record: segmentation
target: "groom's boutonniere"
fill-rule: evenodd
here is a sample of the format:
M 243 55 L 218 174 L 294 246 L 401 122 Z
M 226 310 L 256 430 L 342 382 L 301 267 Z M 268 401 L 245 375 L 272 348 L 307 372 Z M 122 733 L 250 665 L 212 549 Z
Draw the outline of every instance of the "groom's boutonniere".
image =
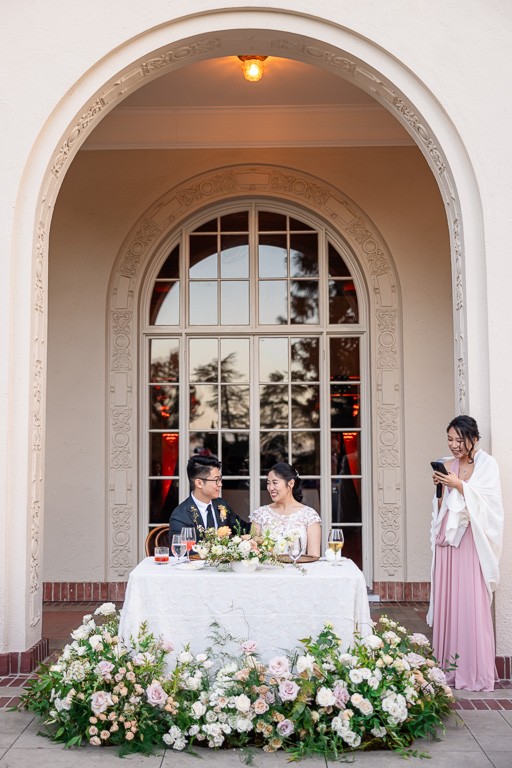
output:
M 227 510 L 225 506 L 220 504 L 218 508 L 220 516 L 220 520 L 223 522 L 226 520 L 227 516 Z
M 192 505 L 191 508 L 190 508 L 193 520 L 196 525 L 198 524 L 198 514 L 199 516 L 198 510 L 195 505 Z

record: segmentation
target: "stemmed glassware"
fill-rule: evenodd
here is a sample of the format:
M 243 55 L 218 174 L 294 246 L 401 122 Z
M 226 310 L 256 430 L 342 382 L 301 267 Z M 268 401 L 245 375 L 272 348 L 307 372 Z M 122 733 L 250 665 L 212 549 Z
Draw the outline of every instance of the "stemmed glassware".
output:
M 328 546 L 330 550 L 334 552 L 335 556 L 335 560 L 333 565 L 341 565 L 341 559 L 342 551 L 344 543 L 344 537 L 343 532 L 341 528 L 332 528 L 329 533 L 328 540 Z
M 289 543 L 288 548 L 288 554 L 295 565 L 295 562 L 299 559 L 303 552 L 302 540 L 299 534 Z
M 182 561 L 187 551 L 187 541 L 183 538 L 183 534 L 179 533 L 172 536 L 171 550 L 173 554 L 177 559 L 178 563 Z
M 190 562 L 190 552 L 197 540 L 196 531 L 195 527 L 183 527 L 182 532 L 183 539 L 186 543 L 187 557 L 187 561 Z

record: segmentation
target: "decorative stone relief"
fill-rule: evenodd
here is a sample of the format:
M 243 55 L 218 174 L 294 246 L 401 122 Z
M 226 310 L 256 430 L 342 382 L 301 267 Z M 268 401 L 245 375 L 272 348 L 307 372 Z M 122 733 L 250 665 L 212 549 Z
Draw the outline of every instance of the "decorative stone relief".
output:
M 44 305 L 46 288 L 42 281 L 48 245 L 46 236 L 61 180 L 79 146 L 100 120 L 104 112 L 139 87 L 142 82 L 170 71 L 185 60 L 190 62 L 211 56 L 230 55 L 229 42 L 219 37 L 199 39 L 189 44 L 162 51 L 117 75 L 92 100 L 69 130 L 66 138 L 54 155 L 50 171 L 43 181 L 38 215 L 41 222 L 35 250 L 33 315 L 38 334 L 34 338 L 33 360 L 42 362 L 40 368 L 34 365 L 35 387 L 32 447 L 33 467 L 37 466 L 41 448 L 41 421 L 35 414 L 44 398 L 44 356 L 41 350 L 44 344 Z M 391 83 L 360 61 L 335 48 L 326 48 L 320 43 L 304 43 L 293 36 L 268 33 L 270 45 L 277 55 L 282 52 L 298 59 L 336 72 L 383 103 L 413 135 L 435 173 L 445 202 L 451 235 L 454 270 L 454 313 L 459 410 L 466 411 L 466 354 L 464 334 L 464 307 L 463 241 L 456 185 L 450 168 L 429 126 L 403 94 Z M 139 224 L 139 237 L 133 236 L 133 248 L 126 249 L 118 266 L 111 297 L 110 332 L 110 397 L 111 409 L 131 402 L 132 391 L 131 376 L 134 327 L 130 313 L 124 331 L 130 340 L 130 348 L 115 345 L 114 314 L 119 311 L 132 310 L 136 276 L 150 244 L 183 217 L 184 210 L 191 211 L 206 200 L 236 193 L 241 187 L 227 188 L 232 182 L 225 171 L 188 184 L 175 194 L 161 200 L 145 221 Z M 362 216 L 346 218 L 330 206 L 323 184 L 302 174 L 290 173 L 289 169 L 273 169 L 272 186 L 267 184 L 265 193 L 308 202 L 315 209 L 332 219 L 361 258 L 368 271 L 377 313 L 382 294 L 378 279 L 392 274 L 385 248 L 372 249 L 372 242 L 379 243 L 379 236 Z M 132 545 L 135 528 L 129 499 L 132 490 L 129 478 L 120 476 L 109 484 L 110 512 L 110 578 L 114 579 L 126 570 L 126 563 L 136 564 L 136 555 Z M 383 574 L 393 575 L 401 562 L 400 546 L 392 559 L 383 531 L 397 531 L 388 521 L 393 514 L 401 518 L 400 505 L 379 506 L 381 550 L 378 557 Z M 377 397 L 394 392 L 399 401 L 398 385 L 382 377 L 377 383 Z M 31 564 L 31 584 L 39 585 L 37 545 Z M 125 455 L 130 466 L 134 457 L 132 428 Z M 381 357 L 390 367 L 382 370 L 392 371 L 395 357 L 388 352 Z M 117 496 L 126 498 L 121 507 L 113 502 L 117 482 L 119 487 Z M 35 523 L 39 515 L 39 506 L 32 500 L 32 516 Z M 339 205 L 350 211 L 350 205 L 335 191 Z M 31 620 L 35 623 L 41 619 L 36 609 Z M 32 475 L 33 487 L 37 486 L 35 468 Z M 129 282 L 128 290 L 120 282 L 121 278 Z M 396 304 L 397 294 L 392 290 L 391 300 Z M 168 216 L 161 214 L 167 207 L 171 211 Z M 364 227 L 371 235 L 365 241 Z M 36 540 L 38 527 L 34 525 Z
M 208 202 L 251 197 L 256 187 L 258 195 L 300 202 L 330 221 L 356 254 L 369 285 L 373 285 L 371 311 L 372 370 L 375 382 L 372 407 L 378 416 L 375 428 L 374 474 L 377 479 L 375 493 L 377 504 L 376 528 L 377 536 L 376 566 L 380 579 L 389 576 L 401 578 L 403 550 L 403 513 L 401 499 L 402 448 L 401 439 L 402 398 L 401 389 L 401 319 L 393 262 L 379 233 L 354 202 L 343 196 L 340 191 L 306 174 L 273 166 L 237 166 L 210 174 L 204 174 L 170 191 L 155 202 L 133 229 L 117 260 L 110 299 L 111 308 L 109 333 L 110 365 L 110 476 L 122 486 L 127 481 L 123 472 L 135 469 L 134 459 L 137 454 L 137 402 L 131 403 L 131 387 L 122 380 L 116 383 L 116 376 L 127 376 L 131 379 L 136 373 L 133 368 L 138 343 L 136 310 L 142 277 L 155 249 L 188 216 Z M 137 471 L 134 471 L 122 504 L 114 487 L 110 497 L 111 574 L 117 578 L 123 576 L 129 562 L 136 565 L 137 555 L 134 546 L 136 523 L 132 516 L 131 497 L 136 498 Z M 130 280 L 124 291 L 126 307 L 119 308 L 119 282 L 122 278 Z M 381 289 L 383 277 L 390 289 L 385 294 Z

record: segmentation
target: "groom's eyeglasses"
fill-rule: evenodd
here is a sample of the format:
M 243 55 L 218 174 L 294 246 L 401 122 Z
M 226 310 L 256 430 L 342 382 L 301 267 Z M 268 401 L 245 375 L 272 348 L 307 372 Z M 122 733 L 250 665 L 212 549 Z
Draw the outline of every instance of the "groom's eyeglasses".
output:
M 200 479 L 204 481 L 202 482 L 214 482 L 218 485 L 221 485 L 223 480 L 222 475 L 221 477 L 211 478 L 202 478 Z

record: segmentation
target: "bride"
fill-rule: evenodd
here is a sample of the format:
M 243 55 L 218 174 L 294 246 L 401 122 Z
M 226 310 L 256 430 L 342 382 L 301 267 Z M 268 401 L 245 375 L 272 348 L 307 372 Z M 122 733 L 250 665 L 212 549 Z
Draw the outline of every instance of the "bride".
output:
M 267 477 L 267 489 L 272 499 L 272 503 L 268 505 L 263 505 L 251 513 L 250 520 L 254 525 L 255 534 L 259 535 L 261 531 L 269 528 L 280 536 L 284 536 L 291 532 L 296 530 L 300 532 L 303 552 L 309 555 L 319 557 L 321 544 L 321 519 L 317 512 L 310 507 L 302 504 L 303 495 L 301 489 L 302 482 L 296 470 L 290 465 L 280 461 L 272 467 Z

